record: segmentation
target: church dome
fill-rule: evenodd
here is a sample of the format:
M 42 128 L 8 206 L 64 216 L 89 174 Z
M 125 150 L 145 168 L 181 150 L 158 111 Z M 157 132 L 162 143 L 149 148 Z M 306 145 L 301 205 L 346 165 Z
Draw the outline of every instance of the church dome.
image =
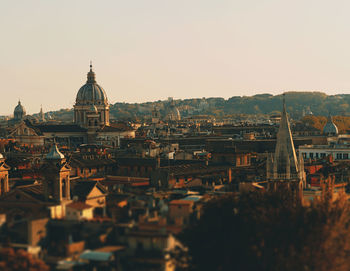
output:
M 323 129 L 323 134 L 328 135 L 337 135 L 338 133 L 338 129 L 336 125 L 334 123 L 332 119 L 331 115 L 329 115 L 328 118 L 327 122 Z
M 92 69 L 92 65 L 90 63 L 90 70 L 87 75 L 87 80 L 86 84 L 81 87 L 78 92 L 76 99 L 76 103 L 77 105 L 81 104 L 82 105 L 93 104 L 97 105 L 102 104 L 108 104 L 107 96 L 104 90 L 101 86 L 97 84 L 95 78 L 95 74 Z
M 20 101 L 18 101 L 18 105 L 15 107 L 14 112 L 14 118 L 17 119 L 24 119 L 22 118 L 26 115 L 26 111 L 24 107 L 22 106 Z

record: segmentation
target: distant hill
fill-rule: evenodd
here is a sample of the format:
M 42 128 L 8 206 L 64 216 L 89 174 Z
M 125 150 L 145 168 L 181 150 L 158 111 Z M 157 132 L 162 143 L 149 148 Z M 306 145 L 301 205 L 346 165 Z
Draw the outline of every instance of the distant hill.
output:
M 179 100 L 174 100 L 183 117 L 194 115 L 211 115 L 220 117 L 237 114 L 272 114 L 281 112 L 283 95 L 260 94 L 252 96 L 235 96 L 228 99 L 220 98 L 205 98 L 207 99 L 198 98 Z M 287 109 L 290 115 L 294 118 L 301 118 L 303 114 L 312 112 L 315 115 L 327 116 L 329 112 L 333 115 L 350 115 L 350 94 L 327 95 L 321 92 L 286 92 L 286 99 Z M 138 119 L 143 119 L 149 117 L 155 105 L 159 109 L 161 114 L 165 115 L 169 104 L 168 100 L 160 101 L 141 103 L 116 103 L 110 106 L 111 119 L 125 120 Z M 49 113 L 56 119 L 73 117 L 73 110 L 61 110 Z

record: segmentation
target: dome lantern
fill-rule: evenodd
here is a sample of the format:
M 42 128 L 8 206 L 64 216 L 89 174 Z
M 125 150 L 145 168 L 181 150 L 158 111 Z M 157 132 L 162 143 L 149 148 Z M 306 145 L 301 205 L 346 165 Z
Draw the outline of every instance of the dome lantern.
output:
M 96 83 L 95 74 L 92 69 L 92 62 L 90 62 L 90 70 L 87 75 L 87 83 L 94 84 L 92 83 Z

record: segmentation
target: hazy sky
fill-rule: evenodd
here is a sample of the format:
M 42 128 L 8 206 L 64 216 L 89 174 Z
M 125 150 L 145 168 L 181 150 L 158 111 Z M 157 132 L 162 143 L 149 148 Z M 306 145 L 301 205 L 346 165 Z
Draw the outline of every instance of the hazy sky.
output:
M 152 101 L 169 97 L 180 98 L 205 97 L 229 97 L 237 95 L 250 95 L 269 92 L 275 94 L 287 90 L 318 90 L 330 93 L 348 93 L 350 86 L 350 1 L 294 0 L 121 0 L 102 1 L 74 0 L 10 1 L 0 0 L 0 61 L 1 85 L 0 114 L 12 114 L 19 97 L 30 114 L 38 112 L 42 103 L 44 111 L 72 107 L 78 90 L 85 83 L 90 61 L 92 59 L 98 82 L 106 91 L 110 103 Z

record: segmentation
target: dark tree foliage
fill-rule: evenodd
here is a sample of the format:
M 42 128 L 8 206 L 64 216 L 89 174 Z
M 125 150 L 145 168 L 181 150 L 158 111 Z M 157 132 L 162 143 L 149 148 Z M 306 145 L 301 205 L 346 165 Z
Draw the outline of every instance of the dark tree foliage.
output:
M 31 254 L 23 250 L 16 251 L 10 247 L 8 248 L 2 248 L 0 251 L 0 270 L 7 271 L 26 271 L 24 270 L 33 271 L 48 271 L 49 267 L 41 260 L 32 257 Z
M 177 270 L 258 270 L 265 271 L 284 270 L 314 270 L 325 271 L 350 270 L 350 218 L 349 205 L 343 197 L 333 202 L 326 200 L 314 202 L 310 207 L 303 206 L 294 200 L 293 195 L 285 191 L 281 193 L 254 193 L 244 194 L 237 198 L 227 196 L 210 201 L 205 207 L 203 215 L 199 221 L 185 230 L 179 237 L 180 240 L 186 249 L 178 248 L 173 251 L 172 255 L 178 266 Z
M 252 96 L 235 96 L 228 99 L 218 98 L 205 98 L 208 105 L 206 109 L 197 110 L 202 99 L 197 98 L 180 100 L 175 100 L 176 105 L 180 111 L 182 117 L 197 115 L 207 115 L 219 117 L 241 114 L 273 114 L 282 110 L 282 95 L 260 94 Z M 321 92 L 286 92 L 287 111 L 293 119 L 301 119 L 303 111 L 312 111 L 314 115 L 318 115 L 327 116 L 330 111 L 334 115 L 339 115 L 344 116 L 350 112 L 350 94 L 327 95 Z M 118 102 L 111 105 L 110 109 L 111 119 L 122 120 L 134 120 L 136 119 L 145 120 L 150 118 L 151 113 L 156 105 L 164 118 L 169 107 L 169 100 L 159 101 L 136 104 L 137 103 L 122 103 Z M 73 117 L 73 110 L 69 109 L 64 109 L 50 113 L 55 120 L 71 121 Z

